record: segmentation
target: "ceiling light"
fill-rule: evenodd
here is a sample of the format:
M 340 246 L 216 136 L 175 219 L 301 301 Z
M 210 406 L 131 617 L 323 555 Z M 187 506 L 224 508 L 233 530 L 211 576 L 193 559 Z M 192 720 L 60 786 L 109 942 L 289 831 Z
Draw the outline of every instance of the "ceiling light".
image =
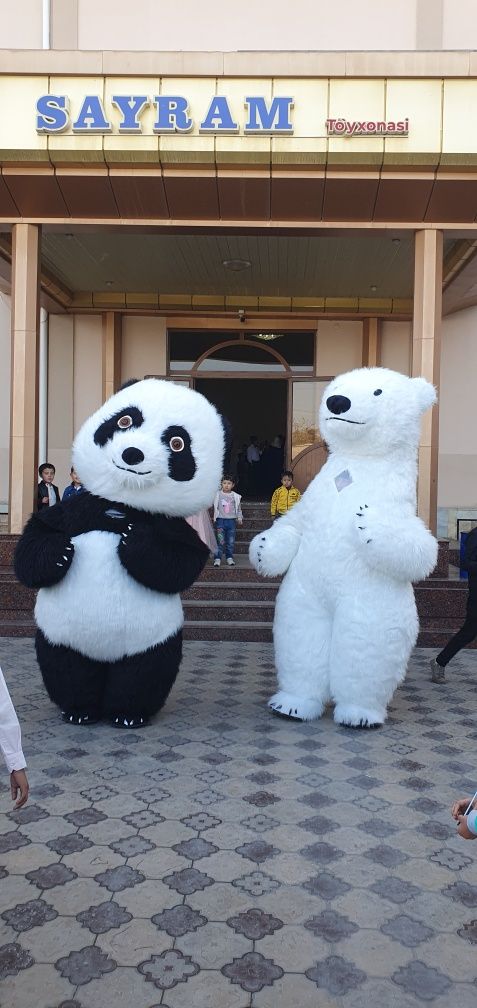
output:
M 112 280 L 105 280 L 106 286 L 110 287 L 114 285 L 114 281 Z
M 242 271 L 251 267 L 251 261 L 244 259 L 238 259 L 227 259 L 222 261 L 222 265 L 227 269 L 236 272 Z
M 256 335 L 255 333 L 255 338 L 265 341 L 271 341 L 275 340 L 279 338 L 279 334 L 269 333 L 257 333 Z
M 377 290 L 377 286 L 374 284 L 370 286 L 370 290 L 373 292 L 376 292 Z

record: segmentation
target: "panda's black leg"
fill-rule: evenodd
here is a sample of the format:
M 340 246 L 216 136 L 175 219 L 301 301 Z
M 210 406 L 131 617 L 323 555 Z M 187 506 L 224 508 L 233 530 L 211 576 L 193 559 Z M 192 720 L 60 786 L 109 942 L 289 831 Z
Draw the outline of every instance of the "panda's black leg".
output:
M 36 636 L 36 652 L 46 689 L 52 701 L 60 707 L 65 720 L 73 724 L 87 725 L 96 722 L 101 718 L 105 673 L 103 663 L 94 661 L 65 646 L 51 644 L 39 629 Z
M 142 726 L 161 709 L 165 702 L 177 675 L 182 655 L 182 635 L 180 632 L 167 641 L 141 653 L 126 657 L 109 665 L 103 701 L 103 716 L 113 723 L 115 727 L 128 728 L 136 728 Z

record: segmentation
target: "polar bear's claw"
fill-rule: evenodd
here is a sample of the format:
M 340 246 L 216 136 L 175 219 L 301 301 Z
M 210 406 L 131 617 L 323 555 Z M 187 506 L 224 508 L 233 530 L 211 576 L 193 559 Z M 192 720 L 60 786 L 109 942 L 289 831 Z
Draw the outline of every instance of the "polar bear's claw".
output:
M 347 728 L 354 730 L 365 729 L 365 730 L 378 729 L 382 727 L 382 723 L 378 722 L 371 723 L 366 720 L 362 719 L 358 724 L 352 724 L 354 723 L 340 721 L 339 723 L 342 727 Z
M 323 704 L 318 701 L 293 695 L 280 691 L 269 699 L 268 705 L 274 713 L 289 720 L 304 721 L 309 721 L 314 719 L 320 717 L 323 710 Z
M 338 704 L 335 709 L 334 718 L 335 722 L 346 728 L 359 729 L 374 729 L 382 727 L 385 718 L 378 710 L 369 710 L 356 706 Z

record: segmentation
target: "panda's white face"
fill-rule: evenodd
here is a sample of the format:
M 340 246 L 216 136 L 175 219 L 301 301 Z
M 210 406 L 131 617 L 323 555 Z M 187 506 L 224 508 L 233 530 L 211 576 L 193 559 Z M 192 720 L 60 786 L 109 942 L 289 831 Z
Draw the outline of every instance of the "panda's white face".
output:
M 188 516 L 211 504 L 222 474 L 224 443 L 223 425 L 215 408 L 200 394 L 171 382 L 148 379 L 133 384 L 114 395 L 84 423 L 73 444 L 73 463 L 85 488 L 96 495 L 140 509 L 169 515 Z

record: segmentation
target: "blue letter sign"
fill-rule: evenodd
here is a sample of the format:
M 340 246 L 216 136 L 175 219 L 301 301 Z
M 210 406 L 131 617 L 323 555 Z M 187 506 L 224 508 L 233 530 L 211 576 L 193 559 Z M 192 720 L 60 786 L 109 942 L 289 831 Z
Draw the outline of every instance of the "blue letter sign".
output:
M 106 133 L 111 131 L 112 127 L 108 120 L 106 119 L 100 97 L 96 95 L 87 95 L 84 100 L 79 114 L 77 120 L 73 124 L 72 128 L 74 133 Z
M 239 128 L 237 123 L 233 120 L 228 103 L 227 98 L 223 96 L 217 96 L 212 99 L 205 117 L 201 123 L 199 128 L 201 133 L 230 132 L 237 132 Z
M 138 119 L 143 110 L 149 103 L 148 95 L 132 95 L 126 96 L 114 95 L 111 102 L 118 107 L 123 116 L 123 120 L 119 126 L 119 133 L 141 133 L 141 126 Z
M 245 103 L 249 109 L 249 117 L 244 129 L 244 133 L 293 133 L 293 127 L 290 121 L 290 112 L 293 102 L 293 97 L 274 97 L 268 110 L 265 98 L 252 96 L 245 99 Z
M 154 133 L 187 132 L 193 128 L 193 123 L 188 113 L 188 103 L 187 99 L 181 96 L 175 96 L 159 95 L 154 98 L 157 105 L 157 119 L 153 127 Z
M 38 99 L 36 107 L 37 114 L 36 123 L 36 130 L 40 133 L 58 133 L 64 130 L 68 124 L 68 100 L 66 96 L 44 95 Z

